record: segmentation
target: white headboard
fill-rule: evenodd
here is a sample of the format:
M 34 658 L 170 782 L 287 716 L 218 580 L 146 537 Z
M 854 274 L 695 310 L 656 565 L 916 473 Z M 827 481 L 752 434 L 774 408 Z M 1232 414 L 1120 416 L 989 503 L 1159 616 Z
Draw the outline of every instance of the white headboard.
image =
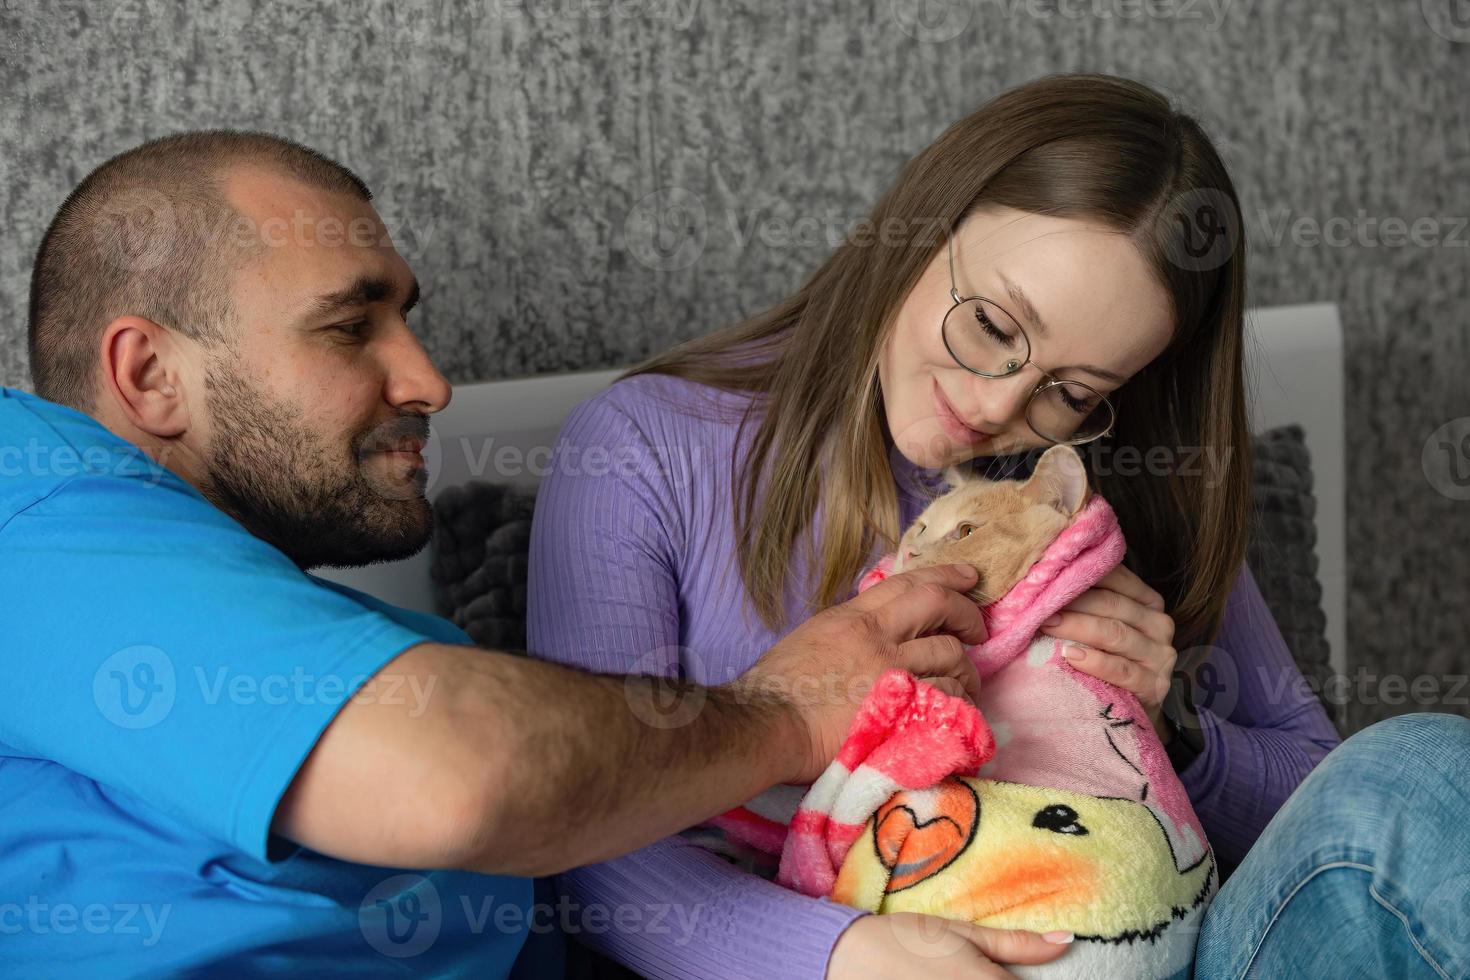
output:
M 1346 674 L 1345 420 L 1342 328 L 1336 305 L 1323 303 L 1260 308 L 1247 315 L 1246 362 L 1247 396 L 1253 432 L 1296 422 L 1303 427 L 1312 467 L 1316 505 L 1317 551 L 1331 666 L 1336 673 Z
M 1318 550 L 1328 637 L 1334 669 L 1345 672 L 1345 509 L 1342 345 L 1340 321 L 1334 304 L 1314 304 L 1258 309 L 1248 313 L 1247 366 L 1251 421 L 1254 431 L 1294 422 L 1303 425 L 1312 459 L 1317 507 Z M 450 406 L 434 417 L 432 438 L 426 453 L 430 476 L 427 491 L 431 499 L 445 488 L 477 479 L 534 486 L 545 467 L 555 435 L 573 407 L 609 384 L 619 371 L 609 370 L 534 377 L 456 386 Z M 355 569 L 320 569 L 315 573 L 411 609 L 434 612 L 427 549 L 409 560 Z

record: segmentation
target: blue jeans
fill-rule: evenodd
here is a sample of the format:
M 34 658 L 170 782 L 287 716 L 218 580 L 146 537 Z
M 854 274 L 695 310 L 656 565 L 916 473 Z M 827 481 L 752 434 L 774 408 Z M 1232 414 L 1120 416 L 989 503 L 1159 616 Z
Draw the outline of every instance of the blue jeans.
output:
M 1196 978 L 1470 978 L 1470 719 L 1442 714 L 1416 714 L 1387 720 L 1363 730 L 1332 751 L 1285 803 L 1207 910 L 1198 943 L 1195 967 Z

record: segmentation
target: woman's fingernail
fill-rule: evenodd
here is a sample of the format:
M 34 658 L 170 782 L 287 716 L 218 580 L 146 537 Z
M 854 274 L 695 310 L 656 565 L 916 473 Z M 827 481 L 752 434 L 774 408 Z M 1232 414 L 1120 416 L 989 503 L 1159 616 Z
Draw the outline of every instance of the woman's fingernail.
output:
M 1073 932 L 1057 931 L 1042 933 L 1042 938 L 1046 941 L 1053 944 L 1071 944 L 1074 940 L 1074 936 Z
M 1085 655 L 1086 651 L 1079 646 L 1070 643 L 1063 645 L 1062 654 L 1065 659 L 1076 661 L 1082 659 Z
M 1061 614 L 1054 614 L 1044 621 L 1043 625 L 1051 627 L 1051 626 L 1055 626 L 1060 624 L 1062 620 Z

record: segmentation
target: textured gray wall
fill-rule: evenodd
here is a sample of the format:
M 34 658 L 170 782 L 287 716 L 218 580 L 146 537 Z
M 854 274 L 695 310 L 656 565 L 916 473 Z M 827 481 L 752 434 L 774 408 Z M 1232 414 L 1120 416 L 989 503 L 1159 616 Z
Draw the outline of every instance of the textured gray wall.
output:
M 0 384 L 28 386 L 23 320 L 30 259 L 46 221 L 72 185 L 99 161 L 149 137 L 188 128 L 227 125 L 275 130 L 308 143 L 356 168 L 377 191 L 386 220 L 428 290 L 419 323 L 433 357 L 454 382 L 624 363 L 775 301 L 824 256 L 833 237 L 862 216 L 905 159 L 953 120 L 1003 87 L 1055 70 L 1101 70 L 1134 76 L 1182 99 L 1211 129 L 1237 181 L 1247 211 L 1253 304 L 1336 300 L 1348 335 L 1350 670 L 1430 676 L 1443 698 L 1428 707 L 1466 711 L 1453 677 L 1470 669 L 1470 401 L 1467 341 L 1470 186 L 1470 27 L 1453 0 L 1336 0 L 990 0 L 761 3 L 684 0 L 406 0 L 354 10 L 344 3 L 207 0 L 193 3 L 0 0 Z M 1354 725 L 1413 706 L 1367 676 L 1348 713 Z M 1388 218 L 1421 223 L 1417 243 L 1386 245 L 1377 226 Z M 1334 217 L 1351 223 L 1329 245 L 1308 234 Z

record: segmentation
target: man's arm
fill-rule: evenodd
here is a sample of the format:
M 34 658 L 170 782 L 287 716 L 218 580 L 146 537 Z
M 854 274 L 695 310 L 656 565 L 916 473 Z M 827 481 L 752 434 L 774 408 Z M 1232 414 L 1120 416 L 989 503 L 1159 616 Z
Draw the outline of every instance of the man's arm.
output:
M 496 874 L 545 875 L 625 853 L 742 803 L 774 783 L 811 780 L 831 761 L 865 692 L 883 671 L 899 666 L 956 693 L 977 694 L 979 681 L 961 646 L 985 639 L 979 608 L 962 593 L 974 584 L 974 570 L 947 565 L 895 577 L 849 602 L 815 616 L 783 640 L 739 681 L 713 689 L 659 679 L 597 675 L 477 648 L 433 643 L 416 644 L 383 668 L 371 696 L 349 700 L 316 745 L 278 806 L 272 831 L 322 853 L 357 863 L 414 868 L 450 867 Z
M 387 866 L 460 868 L 491 873 L 542 875 L 623 852 L 741 802 L 798 771 L 805 735 L 793 710 L 770 699 L 737 698 L 728 690 L 709 690 L 657 680 L 586 674 L 536 660 L 468 647 L 423 642 L 396 658 L 379 676 L 407 690 L 431 691 L 423 705 L 349 702 L 318 743 L 277 809 L 275 832 L 343 860 Z M 659 693 L 699 712 L 687 725 L 654 728 L 639 717 L 659 718 Z

